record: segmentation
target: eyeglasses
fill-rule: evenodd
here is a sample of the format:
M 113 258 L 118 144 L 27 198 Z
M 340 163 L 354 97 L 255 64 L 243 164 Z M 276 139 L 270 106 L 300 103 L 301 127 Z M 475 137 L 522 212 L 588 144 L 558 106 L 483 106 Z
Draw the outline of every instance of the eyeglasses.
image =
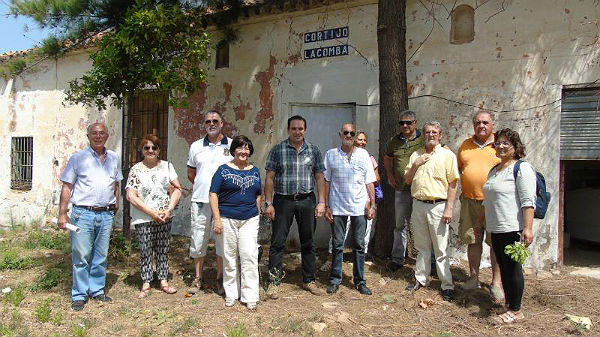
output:
M 401 125 L 405 125 L 408 126 L 412 125 L 414 121 L 399 121 L 400 126 Z
M 94 136 L 105 136 L 107 133 L 104 131 L 93 131 L 89 133 L 91 134 L 89 135 Z
M 218 124 L 220 121 L 217 119 L 213 119 L 211 120 L 205 120 L 205 124 L 208 125 L 212 123 L 213 124 Z
M 513 145 L 511 142 L 507 141 L 503 141 L 501 142 L 495 142 L 493 143 L 495 147 L 500 147 L 501 145 L 505 147 L 509 147 Z
M 352 137 L 353 137 L 357 134 L 353 131 L 344 130 L 343 133 L 345 135 L 351 134 L 349 135 Z
M 154 152 L 155 151 L 159 149 L 158 146 L 145 146 L 142 148 L 146 151 L 149 151 L 151 148 Z

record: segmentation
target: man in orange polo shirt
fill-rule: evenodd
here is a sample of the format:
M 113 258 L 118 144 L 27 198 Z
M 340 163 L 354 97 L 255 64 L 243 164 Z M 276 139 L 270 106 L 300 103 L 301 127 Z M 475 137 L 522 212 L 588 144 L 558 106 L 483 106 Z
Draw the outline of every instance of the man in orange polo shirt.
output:
M 474 136 L 466 139 L 459 148 L 457 156 L 462 192 L 460 199 L 461 203 L 459 233 L 460 238 L 463 243 L 468 244 L 467 252 L 470 272 L 470 279 L 463 285 L 463 289 L 475 289 L 480 288 L 479 277 L 479 270 L 483 245 L 483 239 L 481 235 L 478 239 L 474 234 L 473 227 L 482 209 L 483 193 L 483 186 L 492 167 L 499 163 L 500 159 L 496 156 L 496 152 L 493 146 L 495 139 L 493 131 L 495 125 L 490 112 L 480 111 L 473 118 Z M 492 268 L 492 282 L 490 289 L 493 297 L 498 301 L 504 298 L 500 276 L 500 271 L 493 250 L 490 249 L 490 253 Z M 486 243 L 491 247 L 490 234 L 486 232 L 485 239 Z

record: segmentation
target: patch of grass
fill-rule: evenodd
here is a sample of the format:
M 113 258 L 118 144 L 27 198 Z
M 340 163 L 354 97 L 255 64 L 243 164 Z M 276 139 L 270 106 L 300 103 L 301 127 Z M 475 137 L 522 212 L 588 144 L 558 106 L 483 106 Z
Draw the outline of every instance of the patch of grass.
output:
M 61 312 L 57 312 L 51 319 L 53 324 L 56 326 L 61 326 L 64 322 L 64 317 L 62 313 Z
M 7 250 L 4 254 L 0 260 L 0 270 L 21 270 L 30 268 L 37 264 L 35 260 L 30 257 L 25 257 L 21 256 L 14 250 Z
M 70 251 L 70 242 L 62 233 L 45 231 L 39 230 L 30 231 L 23 245 L 27 249 L 36 249 L 41 248 L 58 250 L 65 251 Z
M 25 291 L 24 286 L 20 285 L 18 287 L 14 289 L 10 292 L 4 295 L 3 301 L 11 304 L 15 307 L 18 307 L 25 297 Z
M 442 331 L 438 331 L 431 334 L 432 337 L 449 337 L 453 335 L 449 332 Z
M 238 323 L 227 331 L 227 336 L 230 337 L 247 337 L 248 335 L 247 329 L 244 323 L 239 322 L 241 323 Z
M 14 334 L 13 332 L 8 326 L 0 325 L 0 335 L 3 336 L 9 337 L 10 336 L 14 336 Z
M 285 335 L 288 334 L 292 334 L 297 335 L 302 334 L 309 328 L 305 320 L 301 318 L 294 317 L 289 316 L 291 317 L 278 319 L 275 323 L 276 327 L 271 327 L 272 330 Z
M 9 329 L 11 330 L 14 335 L 25 336 L 29 335 L 29 330 L 28 332 L 27 326 L 24 325 L 24 320 L 22 315 L 16 308 L 12 313 L 9 325 Z
M 45 271 L 44 275 L 37 279 L 35 284 L 30 288 L 33 291 L 48 290 L 54 287 L 58 284 L 62 272 L 59 268 L 53 267 Z
M 191 318 L 187 318 L 180 324 L 178 324 L 171 330 L 169 335 L 172 336 L 185 334 L 187 332 L 194 326 L 195 326 L 197 321 L 196 320 Z
M 73 324 L 72 327 L 72 335 L 75 337 L 83 337 L 87 336 L 87 330 L 92 327 L 93 323 L 94 322 L 89 319 L 85 318 L 78 322 Z
M 173 317 L 173 314 L 165 311 L 159 311 L 154 314 L 154 317 L 157 321 L 157 326 L 161 325 Z
M 139 317 L 142 310 L 141 308 L 131 308 L 123 307 L 119 310 L 119 314 L 122 316 L 128 317 L 137 318 Z
M 36 317 L 39 322 L 44 323 L 50 321 L 51 317 L 51 312 L 50 301 L 51 300 L 47 299 L 42 302 L 36 305 L 35 312 Z
M 133 239 L 129 239 L 124 236 L 121 232 L 113 232 L 110 242 L 108 254 L 110 258 L 114 258 L 122 261 L 126 258 L 130 256 L 133 251 L 138 249 L 138 243 Z

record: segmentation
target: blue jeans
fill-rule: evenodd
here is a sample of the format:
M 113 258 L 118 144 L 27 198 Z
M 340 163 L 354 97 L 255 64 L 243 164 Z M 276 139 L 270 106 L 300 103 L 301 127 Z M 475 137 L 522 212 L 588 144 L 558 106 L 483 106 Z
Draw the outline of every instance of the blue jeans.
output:
M 104 293 L 106 278 L 107 256 L 114 215 L 112 211 L 95 212 L 74 206 L 72 211 L 71 218 L 71 223 L 81 229 L 79 233 L 70 232 L 72 251 L 72 272 L 73 276 L 72 295 L 72 300 L 85 300 L 89 297 L 95 297 Z
M 353 281 L 355 286 L 366 283 L 364 277 L 365 247 L 365 235 L 367 220 L 365 216 L 350 216 L 350 230 L 352 234 L 348 236 L 352 239 L 351 246 L 353 250 Z M 333 216 L 334 221 L 331 225 L 332 237 L 333 242 L 332 249 L 332 266 L 329 279 L 330 283 L 340 285 L 342 278 L 342 269 L 344 242 L 348 216 Z

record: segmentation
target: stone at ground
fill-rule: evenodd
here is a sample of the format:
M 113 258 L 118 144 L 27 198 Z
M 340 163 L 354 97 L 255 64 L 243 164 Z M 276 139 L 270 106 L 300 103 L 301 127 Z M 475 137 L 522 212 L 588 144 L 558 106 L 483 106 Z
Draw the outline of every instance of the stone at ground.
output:
M 568 320 L 572 322 L 582 326 L 586 328 L 584 329 L 590 330 L 592 326 L 591 318 L 587 317 L 577 316 L 568 314 L 567 313 L 566 317 Z
M 582 267 L 577 267 L 575 270 L 570 273 L 570 275 L 579 276 L 584 276 L 593 278 L 600 279 L 600 268 Z

